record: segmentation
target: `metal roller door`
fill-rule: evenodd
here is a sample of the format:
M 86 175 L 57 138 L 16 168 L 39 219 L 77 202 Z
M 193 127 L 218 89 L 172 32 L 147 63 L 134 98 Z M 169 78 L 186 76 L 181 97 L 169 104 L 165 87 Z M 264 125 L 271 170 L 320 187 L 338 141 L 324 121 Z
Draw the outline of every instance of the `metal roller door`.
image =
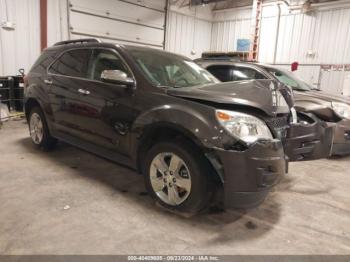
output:
M 89 37 L 95 37 L 107 40 L 115 43 L 143 45 L 158 48 L 163 48 L 165 31 L 164 28 L 166 16 L 165 14 L 166 0 L 97 0 L 71 0 L 69 6 L 69 35 L 70 39 L 84 38 Z

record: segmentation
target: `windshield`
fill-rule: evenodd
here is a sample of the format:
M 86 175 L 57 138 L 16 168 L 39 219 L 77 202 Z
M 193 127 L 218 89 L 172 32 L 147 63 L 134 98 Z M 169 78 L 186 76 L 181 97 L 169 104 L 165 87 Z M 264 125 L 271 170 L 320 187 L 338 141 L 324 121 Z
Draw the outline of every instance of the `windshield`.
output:
M 283 70 L 272 68 L 266 68 L 266 70 L 267 70 L 272 74 L 281 82 L 286 85 L 291 87 L 294 90 L 308 91 L 314 89 L 316 89 L 291 73 Z
M 132 56 L 145 75 L 154 85 L 158 86 L 179 88 L 180 87 L 188 87 L 219 82 L 213 75 L 190 60 L 187 60 L 179 56 L 164 52 L 153 50 L 129 49 Z

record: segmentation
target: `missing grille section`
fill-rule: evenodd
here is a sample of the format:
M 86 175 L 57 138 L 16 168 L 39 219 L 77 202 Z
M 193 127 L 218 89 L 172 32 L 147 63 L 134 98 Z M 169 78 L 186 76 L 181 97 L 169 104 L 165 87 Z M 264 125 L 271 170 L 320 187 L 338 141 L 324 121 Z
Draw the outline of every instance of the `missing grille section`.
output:
M 298 112 L 297 114 L 298 118 L 298 122 L 305 125 L 310 125 L 315 123 L 315 121 L 311 115 L 309 114 Z
M 283 139 L 285 138 L 287 133 L 286 131 L 288 127 L 288 115 L 281 115 L 283 116 L 279 116 L 272 118 L 266 118 L 265 121 L 268 126 L 273 134 L 274 137 L 276 138 Z

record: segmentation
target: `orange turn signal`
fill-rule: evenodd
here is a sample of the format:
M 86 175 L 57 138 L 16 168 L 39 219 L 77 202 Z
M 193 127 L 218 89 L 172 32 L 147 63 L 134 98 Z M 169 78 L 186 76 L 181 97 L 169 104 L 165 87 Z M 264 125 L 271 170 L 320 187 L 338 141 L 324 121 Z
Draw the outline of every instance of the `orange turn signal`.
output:
M 217 118 L 222 121 L 227 121 L 231 119 L 231 116 L 223 112 L 217 111 L 216 114 Z

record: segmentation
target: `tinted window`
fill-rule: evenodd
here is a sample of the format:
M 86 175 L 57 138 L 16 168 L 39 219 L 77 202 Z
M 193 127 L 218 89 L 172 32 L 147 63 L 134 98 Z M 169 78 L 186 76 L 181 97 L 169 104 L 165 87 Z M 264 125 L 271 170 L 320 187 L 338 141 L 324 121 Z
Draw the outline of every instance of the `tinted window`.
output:
M 235 67 L 235 69 L 233 71 L 233 81 L 247 80 L 258 79 L 266 79 L 266 77 L 254 69 L 250 68 L 242 67 Z
M 88 72 L 89 78 L 95 80 L 101 80 L 101 75 L 104 70 L 119 70 L 125 72 L 130 78 L 131 76 L 126 66 L 121 59 L 114 52 L 107 50 L 99 49 L 95 49 L 94 52 L 93 58 L 90 64 Z
M 210 72 L 217 78 L 221 81 L 223 82 L 227 82 L 232 81 L 232 78 L 233 66 L 222 65 L 219 65 L 215 66 L 211 66 L 206 69 Z
M 37 71 L 46 70 L 54 60 L 56 53 L 55 51 L 49 51 L 47 50 L 43 52 L 32 67 L 30 71 Z
M 79 50 L 74 50 L 66 52 L 62 55 L 60 57 L 51 67 L 49 71 L 50 73 L 69 76 L 78 77 L 86 77 L 87 67 L 88 62 L 90 58 L 92 51 L 88 49 L 77 49 Z

